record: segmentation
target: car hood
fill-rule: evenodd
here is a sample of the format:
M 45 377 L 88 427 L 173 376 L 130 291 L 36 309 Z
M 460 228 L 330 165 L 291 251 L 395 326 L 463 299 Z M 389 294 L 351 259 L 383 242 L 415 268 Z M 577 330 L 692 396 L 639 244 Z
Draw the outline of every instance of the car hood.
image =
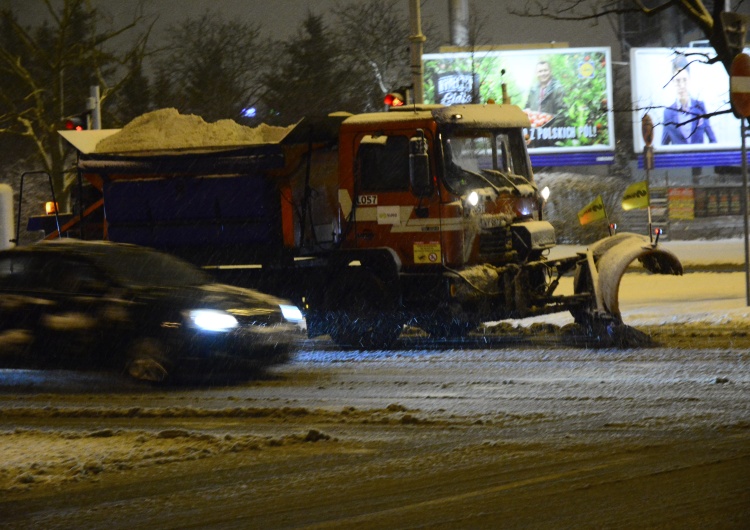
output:
M 253 290 L 224 284 L 215 283 L 200 286 L 199 289 L 204 295 L 206 301 L 219 303 L 223 302 L 236 303 L 244 303 L 250 305 L 265 305 L 277 307 L 281 305 L 291 305 L 291 302 L 280 298 Z
M 258 291 L 217 283 L 191 286 L 167 287 L 154 287 L 136 290 L 136 298 L 146 301 L 155 300 L 168 301 L 186 309 L 200 308 L 231 309 L 238 309 L 250 307 L 255 308 L 273 308 L 278 311 L 281 304 L 292 305 L 291 302 Z

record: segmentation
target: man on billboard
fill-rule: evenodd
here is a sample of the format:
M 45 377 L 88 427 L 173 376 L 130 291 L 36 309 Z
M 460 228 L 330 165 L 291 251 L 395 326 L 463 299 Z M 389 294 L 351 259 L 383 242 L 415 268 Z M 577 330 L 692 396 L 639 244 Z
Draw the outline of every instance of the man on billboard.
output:
M 527 101 L 526 108 L 553 116 L 557 116 L 563 108 L 563 91 L 558 81 L 552 75 L 552 70 L 549 61 L 542 59 L 537 63 L 536 70 L 536 75 L 538 83 L 531 87 Z
M 676 99 L 674 103 L 664 110 L 662 144 L 697 144 L 704 143 L 704 136 L 708 138 L 709 143 L 716 143 L 716 138 L 708 119 L 704 117 L 706 113 L 706 107 L 703 101 L 693 98 L 690 93 L 690 75 L 689 66 L 684 55 L 679 55 L 672 63 L 673 75 L 672 81 L 676 87 Z

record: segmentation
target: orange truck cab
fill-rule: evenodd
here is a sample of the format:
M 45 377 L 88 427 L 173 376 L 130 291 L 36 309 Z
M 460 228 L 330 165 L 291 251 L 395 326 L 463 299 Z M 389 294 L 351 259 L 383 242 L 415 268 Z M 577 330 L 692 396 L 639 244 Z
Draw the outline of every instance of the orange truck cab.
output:
M 342 256 L 335 295 L 328 289 L 310 304 L 314 329 L 318 319 L 322 330 L 332 332 L 326 322 L 335 322 L 352 339 L 362 340 L 362 335 L 388 338 L 390 329 L 398 329 L 406 322 L 423 328 L 433 335 L 452 336 L 465 334 L 484 320 L 520 315 L 526 310 L 516 304 L 516 289 L 546 291 L 546 271 L 542 266 L 523 271 L 524 281 L 517 281 L 523 265 L 539 261 L 555 243 L 554 227 L 542 218 L 542 200 L 535 185 L 523 131 L 530 126 L 526 114 L 517 106 L 488 104 L 443 107 L 434 105 L 403 107 L 391 112 L 354 115 L 343 121 L 339 131 L 338 208 L 334 236 Z M 323 308 L 317 317 L 315 305 Z

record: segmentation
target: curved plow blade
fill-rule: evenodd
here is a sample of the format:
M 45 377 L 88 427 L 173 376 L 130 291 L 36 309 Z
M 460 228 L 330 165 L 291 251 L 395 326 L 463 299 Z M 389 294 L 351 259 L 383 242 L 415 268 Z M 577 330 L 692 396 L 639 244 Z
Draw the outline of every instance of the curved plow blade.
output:
M 682 275 L 683 269 L 681 262 L 674 254 L 651 243 L 647 237 L 636 234 L 622 233 L 596 242 L 590 247 L 587 253 L 590 268 L 592 260 L 595 265 L 595 271 L 592 270 L 592 283 L 594 287 L 598 313 L 607 314 L 621 321 L 619 305 L 619 289 L 622 276 L 633 261 L 639 260 L 647 270 L 653 273 L 662 274 Z

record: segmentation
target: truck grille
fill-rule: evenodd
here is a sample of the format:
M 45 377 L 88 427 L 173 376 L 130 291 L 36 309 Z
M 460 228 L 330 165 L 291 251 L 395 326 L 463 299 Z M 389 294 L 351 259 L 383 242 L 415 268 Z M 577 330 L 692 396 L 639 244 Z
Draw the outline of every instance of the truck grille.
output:
M 493 228 L 483 229 L 480 234 L 479 251 L 480 257 L 484 259 L 498 258 L 503 256 L 507 251 L 512 250 L 511 241 L 508 236 L 508 231 L 506 227 L 495 227 Z

